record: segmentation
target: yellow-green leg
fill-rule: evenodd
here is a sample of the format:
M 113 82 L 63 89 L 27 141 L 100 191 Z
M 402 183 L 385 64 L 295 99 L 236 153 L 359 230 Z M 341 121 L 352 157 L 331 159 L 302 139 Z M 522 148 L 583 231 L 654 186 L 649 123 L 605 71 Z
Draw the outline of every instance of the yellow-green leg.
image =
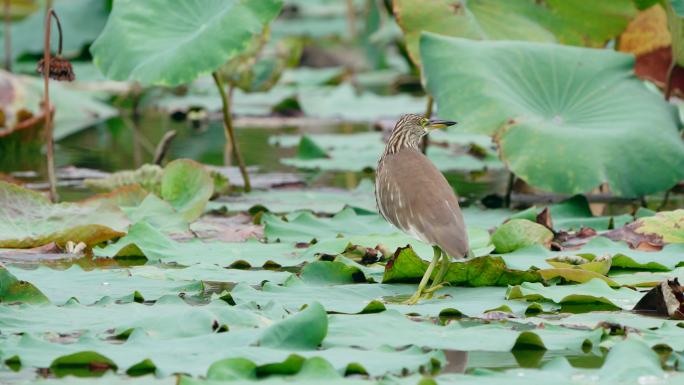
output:
M 441 254 L 440 267 L 431 284 L 429 288 L 424 291 L 427 298 L 431 298 L 433 293 L 443 287 L 443 281 L 447 274 L 450 263 L 450 256 L 442 251 Z
M 422 295 L 436 265 L 442 253 L 441 249 L 437 246 L 433 246 L 434 254 L 433 258 L 419 284 L 417 291 L 407 300 L 402 303 L 412 305 L 418 302 Z

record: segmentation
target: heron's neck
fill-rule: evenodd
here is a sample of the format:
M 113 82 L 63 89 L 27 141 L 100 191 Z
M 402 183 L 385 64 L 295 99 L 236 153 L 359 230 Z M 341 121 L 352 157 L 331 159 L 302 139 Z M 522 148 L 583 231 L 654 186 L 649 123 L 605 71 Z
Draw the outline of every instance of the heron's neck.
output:
M 410 130 L 400 129 L 395 128 L 390 137 L 386 146 L 385 150 L 385 154 L 393 154 L 403 149 L 407 148 L 417 150 L 419 149 L 420 140 L 422 136 L 414 135 Z

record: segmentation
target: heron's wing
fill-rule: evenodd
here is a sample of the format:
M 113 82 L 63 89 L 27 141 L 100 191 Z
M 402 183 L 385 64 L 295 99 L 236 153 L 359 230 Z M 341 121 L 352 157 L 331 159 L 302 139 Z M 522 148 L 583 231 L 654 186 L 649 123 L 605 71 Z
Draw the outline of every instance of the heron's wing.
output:
M 402 230 L 429 244 L 438 245 L 452 257 L 464 257 L 468 250 L 468 241 L 465 224 L 455 193 L 442 174 L 424 155 L 414 149 L 403 149 L 394 154 L 387 154 L 378 170 L 376 185 L 379 193 L 378 206 L 382 215 L 391 223 Z

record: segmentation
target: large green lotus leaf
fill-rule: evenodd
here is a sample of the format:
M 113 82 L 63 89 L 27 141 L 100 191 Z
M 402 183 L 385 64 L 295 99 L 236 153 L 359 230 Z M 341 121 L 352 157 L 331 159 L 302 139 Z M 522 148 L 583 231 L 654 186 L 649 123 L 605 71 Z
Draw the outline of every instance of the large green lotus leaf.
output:
M 288 189 L 269 191 L 255 191 L 234 197 L 222 197 L 220 200 L 209 202 L 208 209 L 217 210 L 224 207 L 231 211 L 246 211 L 255 206 L 262 206 L 273 212 L 280 213 L 285 213 L 300 210 L 309 210 L 317 213 L 332 214 L 339 212 L 347 206 L 377 213 L 376 203 L 373 193 L 373 183 L 364 178 L 354 190 L 344 190 L 327 188 L 321 189 L 306 189 L 302 190 Z
M 650 91 L 633 74 L 634 57 L 611 51 L 512 41 L 482 42 L 424 34 L 421 46 L 428 91 L 434 96 L 442 118 L 458 120 L 463 130 L 496 135 L 501 158 L 515 174 L 534 186 L 550 191 L 573 194 L 587 192 L 605 182 L 609 184 L 613 193 L 623 196 L 639 196 L 669 188 L 684 176 L 684 144 L 678 134 L 678 120 L 673 107 L 664 102 L 659 95 Z
M 308 350 L 312 350 L 316 349 L 327 335 L 328 327 L 328 317 L 324 308 L 318 303 L 314 302 L 297 314 L 271 326 L 263 331 L 259 339 L 259 346 L 269 347 L 279 349 Z
M 556 0 L 541 2 L 530 0 L 474 0 L 462 1 L 440 0 L 423 1 L 419 0 L 394 0 L 394 11 L 405 36 L 407 48 L 411 58 L 416 64 L 420 64 L 419 40 L 422 30 L 444 35 L 479 40 L 518 40 L 553 43 L 558 42 L 568 44 L 601 47 L 610 39 L 620 34 L 636 14 L 636 9 L 631 0 L 622 0 L 589 4 L 582 0 Z
M 524 0 L 504 1 L 500 0 L 460 1 L 456 2 L 444 0 L 428 1 L 406 0 L 394 0 L 394 11 L 405 36 L 407 49 L 414 63 L 420 64 L 421 58 L 419 47 L 420 36 L 422 31 L 427 31 L 444 35 L 461 37 L 481 40 L 486 39 L 525 40 L 545 42 L 555 42 L 557 38 L 553 34 L 538 23 L 533 17 L 542 10 L 532 1 Z
M 102 257 L 138 257 L 143 256 L 152 261 L 174 262 L 185 266 L 200 263 L 206 263 L 227 266 L 235 265 L 260 267 L 266 264 L 284 266 L 295 266 L 312 259 L 301 256 L 293 244 L 283 243 L 266 244 L 255 241 L 239 242 L 205 242 L 196 239 L 188 242 L 178 242 L 169 238 L 160 231 L 144 221 L 132 226 L 127 234 L 116 242 L 101 248 L 94 248 L 94 255 Z
M 624 309 L 632 309 L 644 294 L 628 288 L 613 289 L 608 284 L 597 278 L 586 283 L 575 285 L 559 285 L 546 287 L 540 283 L 524 283 L 520 285 L 509 287 L 507 294 L 507 299 L 522 299 L 530 301 L 534 301 L 546 299 L 554 302 L 558 304 L 573 304 L 584 303 L 588 304 L 601 303 Z
M 74 335 L 88 332 L 105 339 L 132 329 L 140 329 L 151 336 L 158 338 L 184 337 L 213 333 L 216 329 L 214 322 L 233 330 L 248 329 L 268 326 L 282 317 L 284 313 L 277 318 L 267 317 L 261 312 L 246 305 L 237 307 L 229 306 L 224 301 L 215 301 L 203 306 L 191 306 L 177 296 L 162 296 L 154 305 L 147 305 L 134 302 L 122 304 L 104 301 L 88 306 L 73 301 L 61 306 L 0 306 L 0 323 L 4 333 L 11 334 L 31 333 L 37 336 L 44 335 L 48 337 L 53 333 Z
M 461 314 L 476 317 L 490 310 L 498 309 L 504 305 L 516 314 L 523 314 L 527 311 L 541 310 L 540 305 L 505 299 L 506 288 L 494 287 L 480 287 L 476 288 L 458 287 L 445 287 L 438 292 L 439 298 L 424 300 L 415 305 L 404 305 L 399 302 L 407 298 L 416 291 L 416 285 L 392 284 L 355 284 L 331 286 L 309 285 L 299 280 L 291 280 L 286 287 L 266 283 L 259 291 L 248 285 L 238 284 L 229 294 L 237 304 L 248 303 L 252 301 L 258 304 L 265 305 L 272 301 L 283 306 L 288 310 L 295 311 L 313 300 L 321 303 L 327 311 L 348 314 L 376 312 L 386 309 L 394 309 L 406 314 L 418 314 L 426 316 L 437 316 L 441 314 Z M 546 303 L 544 309 L 554 309 L 555 305 Z
M 106 22 L 108 14 L 106 3 L 98 0 L 55 0 L 53 6 L 60 19 L 64 34 L 63 45 L 63 54 L 67 56 L 76 56 L 82 51 L 83 47 L 95 40 L 102 30 Z M 43 54 L 43 36 L 45 17 L 44 12 L 34 12 L 32 15 L 18 22 L 14 22 L 11 27 L 12 45 L 12 55 L 14 60 L 18 59 L 22 54 Z M 58 35 L 56 26 L 53 21 L 52 32 L 52 49 L 56 52 L 58 45 Z
M 193 376 L 204 375 L 212 363 L 222 359 L 233 358 L 243 358 L 254 362 L 257 366 L 268 365 L 287 365 L 286 360 L 295 350 L 251 346 L 258 338 L 260 329 L 247 329 L 232 332 L 204 334 L 196 336 L 171 338 L 156 338 L 136 329 L 123 344 L 114 344 L 102 341 L 90 335 L 84 335 L 75 342 L 67 344 L 40 339 L 31 334 L 20 336 L 12 336 L 0 342 L 1 349 L 0 360 L 15 356 L 20 359 L 23 367 L 48 367 L 57 358 L 83 351 L 96 352 L 112 361 L 122 370 L 126 370 L 147 360 L 144 366 L 153 370 L 160 377 L 171 375 L 182 368 L 183 372 Z M 399 351 L 390 348 L 368 350 L 338 347 L 322 350 L 295 351 L 302 357 L 320 357 L 328 361 L 338 372 L 367 373 L 372 376 L 379 376 L 392 373 L 415 372 L 421 367 L 430 368 L 444 360 L 440 352 L 424 352 L 416 347 Z M 88 366 L 94 357 L 85 356 L 81 361 L 73 363 Z
M 548 247 L 553 239 L 554 234 L 544 226 L 526 219 L 512 219 L 499 227 L 492 235 L 492 242 L 495 247 L 495 251 L 499 253 L 509 253 L 519 249 L 538 244 Z
M 501 323 L 471 325 L 455 322 L 445 326 L 438 326 L 431 322 L 417 322 L 409 319 L 397 311 L 389 310 L 378 314 L 358 315 L 334 315 L 330 317 L 328 335 L 322 344 L 324 348 L 334 346 L 356 346 L 368 349 L 372 349 L 387 345 L 397 347 L 412 345 L 433 349 L 472 351 L 509 351 L 522 345 L 528 348 L 532 346 L 543 349 L 554 350 L 568 350 L 581 351 L 583 345 L 587 342 L 597 347 L 603 334 L 601 329 L 591 330 L 578 330 L 540 323 L 541 327 L 527 327 L 523 324 L 513 323 Z
M 128 220 L 124 214 L 119 208 L 107 203 L 84 204 L 68 203 L 53 204 L 42 194 L 8 183 L 0 182 L 0 247 L 11 248 L 32 248 L 54 242 L 62 247 L 67 241 L 83 242 L 90 246 L 123 235 L 129 224 Z
M 182 0 L 171 6 L 164 0 L 147 1 L 143 3 L 133 0 L 123 0 L 116 2 L 103 32 L 90 49 L 95 63 L 107 77 L 116 80 L 133 80 L 141 83 L 172 86 L 191 82 L 199 76 L 213 71 L 246 48 L 254 35 L 260 33 L 269 22 L 278 15 L 282 5 L 281 0 L 213 0 L 200 3 L 190 0 Z
M 48 297 L 50 302 L 60 305 L 75 297 L 81 304 L 91 304 L 105 297 L 109 297 L 129 302 L 133 300 L 154 300 L 164 295 L 184 293 L 189 294 L 195 294 L 204 290 L 201 281 L 187 282 L 178 282 L 140 277 L 131 275 L 127 269 L 117 269 L 85 271 L 76 264 L 65 270 L 57 270 L 43 266 L 31 270 L 14 267 L 7 268 L 18 279 L 30 282 Z
M 17 278 L 0 263 L 0 303 L 15 303 L 38 304 L 49 302 L 49 301 L 45 295 L 31 283 Z M 0 306 L 0 312 L 4 309 L 11 308 L 13 307 Z M 0 325 L 3 325 L 3 330 L 5 330 L 3 319 L 0 319 Z
M 500 257 L 485 256 L 463 261 L 455 261 L 450 263 L 444 281 L 452 285 L 475 286 L 506 286 L 519 284 L 523 282 L 538 282 L 542 280 L 540 275 L 535 271 L 510 270 Z M 428 263 L 417 256 L 411 247 L 402 248 L 388 261 L 382 283 L 409 282 L 419 282 L 428 267 Z M 434 276 L 438 273 L 436 268 L 432 275 Z
M 214 193 L 214 183 L 212 178 L 203 165 L 194 161 L 187 159 L 179 159 L 171 162 L 165 166 L 161 181 L 161 197 L 170 203 L 186 221 L 190 222 L 198 218 L 203 212 L 206 204 Z
M 659 251 L 646 251 L 631 249 L 625 242 L 615 242 L 603 237 L 596 237 L 578 250 L 568 250 L 557 252 L 550 251 L 540 246 L 534 246 L 518 250 L 512 253 L 501 255 L 508 267 L 523 270 L 533 267 L 542 268 L 548 268 L 553 266 L 546 262 L 547 259 L 560 257 L 578 255 L 592 260 L 596 257 L 608 255 L 612 257 L 611 268 L 615 269 L 619 268 L 637 270 L 668 271 L 673 269 L 684 261 L 684 245 L 668 245 Z

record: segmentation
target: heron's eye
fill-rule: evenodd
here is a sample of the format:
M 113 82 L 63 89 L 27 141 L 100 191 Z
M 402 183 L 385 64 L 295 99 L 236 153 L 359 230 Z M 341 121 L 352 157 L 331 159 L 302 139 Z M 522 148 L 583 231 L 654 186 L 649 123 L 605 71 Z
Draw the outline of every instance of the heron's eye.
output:
M 424 117 L 421 121 L 421 125 L 425 127 L 429 122 L 429 120 L 425 118 Z

